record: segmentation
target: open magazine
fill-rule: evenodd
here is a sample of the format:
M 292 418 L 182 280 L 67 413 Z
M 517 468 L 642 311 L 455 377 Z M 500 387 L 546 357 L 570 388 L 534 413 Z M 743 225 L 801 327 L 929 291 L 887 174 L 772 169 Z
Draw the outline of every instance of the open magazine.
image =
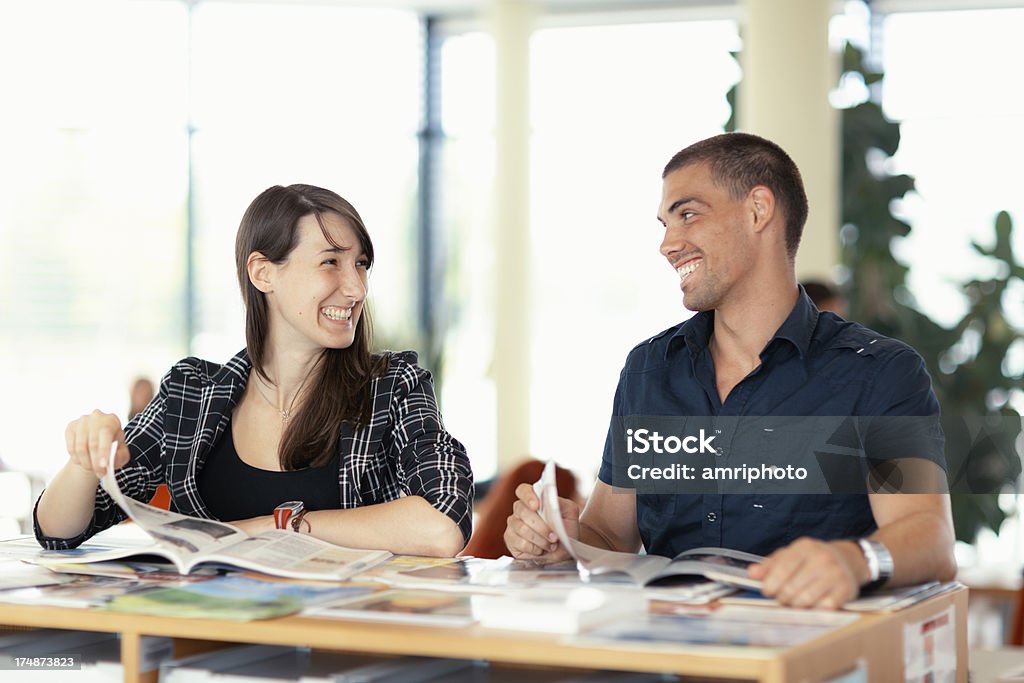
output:
M 181 574 L 187 574 L 199 565 L 210 564 L 226 565 L 288 578 L 322 580 L 343 580 L 387 560 L 392 553 L 382 550 L 357 550 L 334 545 L 311 536 L 283 530 L 271 530 L 252 536 L 229 524 L 211 520 L 192 517 L 154 507 L 123 496 L 116 481 L 111 456 L 107 472 L 100 483 L 114 501 L 153 541 L 152 545 L 89 551 L 81 548 L 70 551 L 47 551 L 33 561 L 49 568 L 67 564 L 101 562 L 137 555 L 155 555 L 171 561 Z
M 591 546 L 568 536 L 560 514 L 555 477 L 555 463 L 549 460 L 534 488 L 540 501 L 539 514 L 554 532 L 585 575 L 589 577 L 623 575 L 640 585 L 646 586 L 657 582 L 681 579 L 688 577 L 702 577 L 721 583 L 749 588 L 760 589 L 760 582 L 747 576 L 747 567 L 764 560 L 762 556 L 725 548 L 698 548 L 685 551 L 673 558 L 611 551 Z

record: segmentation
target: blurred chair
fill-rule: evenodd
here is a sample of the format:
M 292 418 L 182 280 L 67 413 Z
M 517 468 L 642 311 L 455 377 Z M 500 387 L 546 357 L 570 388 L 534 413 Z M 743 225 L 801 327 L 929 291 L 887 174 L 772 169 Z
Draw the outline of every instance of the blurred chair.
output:
M 1012 615 L 1012 624 L 1011 624 L 1009 645 L 1018 646 L 1024 646 L 1024 571 L 1022 571 L 1022 584 L 1018 591 Z
M 480 558 L 492 559 L 511 554 L 505 544 L 503 536 L 516 499 L 515 490 L 520 483 L 535 483 L 540 478 L 545 463 L 535 459 L 529 459 L 498 476 L 485 497 L 476 507 L 478 519 L 474 533 L 462 554 Z M 569 470 L 560 467 L 556 468 L 556 484 L 559 496 L 581 502 L 575 477 Z
M 169 510 L 170 500 L 169 491 L 166 485 L 162 484 L 158 486 L 158 487 L 153 497 L 149 502 L 150 505 L 166 510 Z

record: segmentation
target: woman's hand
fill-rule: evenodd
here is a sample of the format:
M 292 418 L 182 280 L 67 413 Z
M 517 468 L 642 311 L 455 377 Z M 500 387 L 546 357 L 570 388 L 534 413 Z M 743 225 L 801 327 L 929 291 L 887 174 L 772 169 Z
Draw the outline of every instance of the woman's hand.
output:
M 130 460 L 130 455 L 120 421 L 116 415 L 95 410 L 91 413 L 83 416 L 69 423 L 65 431 L 66 445 L 70 460 L 83 470 L 101 478 L 106 474 L 108 460 L 113 452 L 115 470 L 125 465 Z

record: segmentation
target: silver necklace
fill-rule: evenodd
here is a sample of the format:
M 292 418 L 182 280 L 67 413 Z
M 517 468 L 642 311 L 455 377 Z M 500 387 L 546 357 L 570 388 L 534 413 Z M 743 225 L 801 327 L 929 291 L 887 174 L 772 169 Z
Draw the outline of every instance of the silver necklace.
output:
M 255 384 L 257 392 L 269 405 L 279 413 L 282 423 L 286 422 L 293 416 L 293 412 L 294 405 L 306 382 L 313 369 L 312 367 L 303 379 L 290 402 L 286 410 L 281 410 L 263 391 L 259 385 L 263 378 L 259 375 Z

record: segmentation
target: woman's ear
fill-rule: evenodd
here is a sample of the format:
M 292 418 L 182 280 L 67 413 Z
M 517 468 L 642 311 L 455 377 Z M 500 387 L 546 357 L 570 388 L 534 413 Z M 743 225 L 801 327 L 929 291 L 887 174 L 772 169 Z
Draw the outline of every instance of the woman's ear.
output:
M 259 290 L 265 294 L 273 291 L 272 277 L 274 268 L 274 264 L 267 259 L 261 252 L 252 252 L 247 259 L 247 271 L 250 282 Z

